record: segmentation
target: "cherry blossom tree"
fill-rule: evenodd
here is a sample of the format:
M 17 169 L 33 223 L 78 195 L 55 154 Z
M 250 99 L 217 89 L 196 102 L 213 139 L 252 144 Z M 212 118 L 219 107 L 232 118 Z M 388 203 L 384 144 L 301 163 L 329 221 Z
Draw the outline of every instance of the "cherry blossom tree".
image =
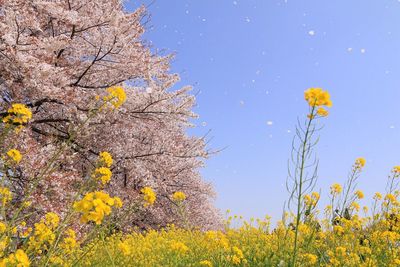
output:
M 1 0 L 0 5 L 0 77 L 1 109 L 3 115 L 11 103 L 23 103 L 32 109 L 33 119 L 21 133 L 16 146 L 25 154 L 20 166 L 13 174 L 13 192 L 21 197 L 40 174 L 39 170 L 46 167 L 49 162 L 55 161 L 50 174 L 41 179 L 33 197 L 33 209 L 39 213 L 51 210 L 63 213 L 70 200 L 76 192 L 82 179 L 87 179 L 89 170 L 101 151 L 109 151 L 114 157 L 112 182 L 103 189 L 123 198 L 125 209 L 118 215 L 121 225 L 137 226 L 141 228 L 158 227 L 182 221 L 177 212 L 177 204 L 170 198 L 174 192 L 181 191 L 186 194 L 185 207 L 185 219 L 192 225 L 205 229 L 218 227 L 220 222 L 218 212 L 212 205 L 213 190 L 209 184 L 202 180 L 199 171 L 211 151 L 207 150 L 205 137 L 189 136 L 186 132 L 196 114 L 191 111 L 196 99 L 190 92 L 190 87 L 174 89 L 180 75 L 170 73 L 171 55 L 163 56 L 153 52 L 142 37 L 148 17 L 145 8 L 141 7 L 133 12 L 126 11 L 120 0 Z M 126 93 L 126 102 L 118 109 L 108 109 L 87 120 L 92 103 L 106 95 L 107 87 L 124 86 Z M 154 206 L 145 209 L 137 205 L 141 200 L 140 189 L 146 186 L 152 187 L 157 192 L 157 200 Z M 56 160 L 52 156 L 67 139 L 69 145 Z M 76 130 L 83 121 L 89 122 Z M 9 143 L 17 142 L 10 138 Z M 73 136 L 70 129 L 75 129 Z

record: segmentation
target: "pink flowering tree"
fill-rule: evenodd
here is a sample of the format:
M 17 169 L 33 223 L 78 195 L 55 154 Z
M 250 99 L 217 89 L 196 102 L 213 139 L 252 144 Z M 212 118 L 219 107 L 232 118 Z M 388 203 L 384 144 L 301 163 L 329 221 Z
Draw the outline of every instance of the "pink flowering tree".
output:
M 219 225 L 219 216 L 211 201 L 213 194 L 212 186 L 202 180 L 199 171 L 210 152 L 205 148 L 205 139 L 186 135 L 186 129 L 191 126 L 190 120 L 196 117 L 192 110 L 195 100 L 188 86 L 177 90 L 170 90 L 180 78 L 169 71 L 171 56 L 161 56 L 153 53 L 141 37 L 145 30 L 146 15 L 144 7 L 128 13 L 119 0 L 0 0 L 0 75 L 1 113 L 5 113 L 12 103 L 23 103 L 32 109 L 33 115 L 31 122 L 20 132 L 18 140 L 10 139 L 24 155 L 19 168 L 13 172 L 12 190 L 16 196 L 23 196 L 39 174 L 39 170 L 46 167 L 53 160 L 50 173 L 41 179 L 32 198 L 34 211 L 40 213 L 52 210 L 62 214 L 83 179 L 88 179 L 88 174 L 101 151 L 109 151 L 114 159 L 111 182 L 104 187 L 104 191 L 120 196 L 124 203 L 124 209 L 118 216 L 121 224 L 143 228 L 164 226 L 169 223 L 180 223 L 177 206 L 171 197 L 174 192 L 183 191 L 187 197 L 184 202 L 185 216 L 190 225 L 213 229 Z M 91 104 L 107 95 L 107 87 L 122 86 L 126 93 L 126 101 L 117 109 L 107 109 L 88 120 Z M 158 196 L 154 206 L 144 208 L 138 204 L 142 198 L 140 191 L 145 186 L 152 187 Z M 51 158 L 54 152 L 68 140 L 68 146 L 58 158 Z M 77 131 L 76 125 L 81 125 L 85 121 L 89 121 Z

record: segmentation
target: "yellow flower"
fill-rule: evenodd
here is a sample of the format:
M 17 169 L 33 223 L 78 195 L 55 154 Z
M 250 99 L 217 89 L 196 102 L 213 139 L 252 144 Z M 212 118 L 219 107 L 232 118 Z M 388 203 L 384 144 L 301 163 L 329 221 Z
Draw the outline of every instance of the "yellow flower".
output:
M 199 264 L 201 266 L 209 267 L 213 267 L 212 262 L 208 260 L 202 260 L 204 261 L 200 261 Z
M 381 200 L 382 198 L 382 194 L 378 192 L 376 192 L 373 198 L 376 200 Z
M 72 229 L 68 229 L 65 234 L 65 236 L 61 244 L 60 245 L 63 250 L 68 253 L 70 253 L 74 250 L 73 249 L 77 247 L 76 234 L 74 230 Z
M 6 258 L 2 260 L 0 260 L 0 266 L 11 266 L 24 267 L 28 267 L 30 266 L 30 262 L 28 257 L 24 251 L 20 249 L 19 248 L 16 252 L 11 254 Z
M 400 174 L 400 166 L 395 166 L 392 171 L 392 172 L 396 174 Z
M 15 252 L 15 257 L 18 264 L 18 266 L 29 266 L 30 264 L 29 258 L 28 257 L 23 250 L 19 249 Z
M 356 202 L 352 202 L 350 206 L 352 208 L 358 212 L 360 209 L 360 205 Z
M 317 198 L 313 195 L 309 196 L 311 195 L 308 195 L 308 194 L 304 196 L 304 201 L 306 206 L 314 206 L 316 205 L 318 200 L 319 200 L 319 196 L 318 194 Z M 313 194 L 316 193 L 315 191 Z
M 10 200 L 11 202 L 12 197 L 11 193 L 9 189 L 5 187 L 0 187 L 0 199 L 3 206 L 5 206 Z
M 231 258 L 232 263 L 235 265 L 239 265 L 241 263 L 241 259 L 236 255 L 233 255 Z
M 318 257 L 316 255 L 308 253 L 305 253 L 304 255 L 303 253 L 301 257 L 304 262 L 308 265 L 313 265 L 317 263 Z
M 335 225 L 333 228 L 334 232 L 335 233 L 339 235 L 341 235 L 345 232 L 344 231 L 343 227 L 339 225 Z
M 105 165 L 103 166 L 110 168 L 113 163 L 113 159 L 110 153 L 106 152 L 101 152 L 99 156 L 99 158 L 100 164 Z
M 59 223 L 59 219 L 58 215 L 52 212 L 48 212 L 45 216 L 39 223 L 35 223 L 34 228 L 33 235 L 29 238 L 28 247 L 28 251 L 32 250 L 38 253 L 43 250 L 47 250 L 54 242 L 56 238 L 54 231 L 57 227 Z M 27 232 L 29 234 L 31 230 Z
M 386 195 L 385 198 L 386 200 L 393 203 L 396 202 L 396 197 L 392 194 L 390 193 Z
M 60 219 L 58 215 L 52 212 L 50 212 L 45 215 L 45 221 L 44 221 L 46 225 L 47 225 L 53 229 L 54 229 L 58 226 Z
M 114 87 L 110 87 L 106 90 L 108 91 L 109 95 L 104 97 L 103 100 L 107 102 L 109 102 L 116 108 L 120 107 L 126 100 L 126 96 L 125 92 L 123 88 L 119 86 L 112 86 Z
M 365 158 L 361 157 L 359 158 L 357 158 L 355 162 L 355 167 L 356 169 L 360 169 L 365 166 L 366 161 Z
M 99 225 L 101 224 L 105 216 L 110 214 L 112 206 L 118 207 L 122 206 L 120 199 L 111 198 L 107 193 L 101 191 L 92 192 L 88 193 L 84 196 L 82 200 L 75 202 L 73 205 L 74 210 L 82 213 L 81 222 L 86 223 L 92 221 Z
M 331 191 L 331 193 L 334 197 L 335 196 L 341 193 L 342 191 L 342 186 L 340 184 L 336 183 L 334 184 L 330 187 Z
M 0 234 L 5 232 L 6 230 L 6 225 L 2 222 L 0 222 Z
M 310 88 L 305 91 L 304 95 L 305 99 L 311 107 L 317 106 L 318 107 L 323 106 L 330 107 L 332 106 L 332 102 L 331 102 L 329 93 L 321 88 Z
M 344 247 L 339 246 L 336 248 L 336 252 L 337 256 L 342 257 L 346 256 L 346 248 Z
M 115 207 L 120 208 L 121 208 L 123 204 L 122 200 L 118 197 L 114 197 L 114 203 Z
M 111 170 L 109 168 L 105 167 L 99 167 L 101 168 L 96 168 L 92 176 L 93 179 L 101 181 L 102 184 L 104 185 L 110 181 L 112 174 Z
M 152 188 L 148 187 L 145 187 L 141 189 L 141 193 L 145 194 L 143 198 L 145 202 L 144 206 L 146 207 L 154 204 L 154 203 L 156 199 L 156 195 Z
M 357 190 L 355 193 L 356 197 L 359 199 L 363 199 L 364 198 L 364 194 L 361 190 Z
M 312 192 L 312 198 L 316 200 L 317 202 L 320 198 L 320 196 L 318 192 Z
M 325 109 L 321 107 L 319 109 L 318 107 L 317 113 L 319 116 L 324 117 L 328 116 L 329 114 L 329 112 Z
M 176 192 L 172 195 L 172 199 L 177 202 L 181 202 L 185 200 L 186 198 L 186 197 L 185 193 L 181 192 L 182 191 L 178 191 Z
M 233 256 L 230 256 L 229 258 L 231 262 L 235 265 L 239 265 L 243 260 L 244 262 L 244 255 L 242 251 L 242 250 L 235 246 L 233 247 L 232 248 Z
M 171 246 L 170 244 L 171 249 L 181 254 L 185 254 L 189 249 L 185 244 L 179 241 L 172 241 Z
M 7 112 L 8 114 L 7 116 L 3 118 L 3 122 L 6 123 L 15 124 L 19 125 L 27 123 L 32 117 L 32 113 L 29 108 L 25 107 L 27 106 L 23 104 L 12 104 L 11 108 L 9 108 Z
M 21 161 L 22 157 L 21 153 L 17 150 L 16 149 L 12 149 L 7 152 L 7 156 L 14 162 L 17 164 Z
M 131 254 L 132 252 L 131 247 L 125 242 L 120 242 L 118 245 L 118 247 L 121 251 L 124 256 L 127 256 Z

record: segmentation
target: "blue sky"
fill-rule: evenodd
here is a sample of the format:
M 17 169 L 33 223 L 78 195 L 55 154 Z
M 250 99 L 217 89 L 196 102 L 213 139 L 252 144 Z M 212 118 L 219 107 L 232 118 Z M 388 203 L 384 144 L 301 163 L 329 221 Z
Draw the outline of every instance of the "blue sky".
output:
M 202 172 L 204 178 L 214 184 L 217 194 L 216 205 L 223 210 L 229 209 L 246 217 L 262 217 L 267 214 L 276 218 L 281 216 L 283 204 L 288 195 L 284 186 L 287 174 L 287 164 L 297 117 L 304 118 L 308 109 L 302 94 L 308 87 L 321 87 L 330 91 L 333 102 L 330 116 L 324 120 L 325 124 L 317 150 L 320 161 L 319 181 L 316 187 L 327 193 L 332 182 L 344 182 L 354 159 L 360 156 L 367 158 L 367 164 L 358 186 L 366 193 L 367 205 L 375 191 L 384 191 L 387 176 L 394 165 L 400 164 L 400 26 L 400 1 L 394 0 L 367 1 L 363 0 L 311 1 L 293 0 L 219 0 L 167 1 L 157 0 L 148 7 L 151 17 L 146 37 L 154 47 L 168 53 L 175 53 L 176 57 L 172 63 L 172 71 L 180 74 L 182 79 L 180 85 L 193 85 L 195 92 L 200 92 L 195 110 L 200 116 L 195 129 L 190 130 L 190 134 L 203 135 L 210 129 L 213 137 L 210 147 L 217 149 L 227 147 L 224 151 L 208 160 Z M 131 1 L 126 2 L 126 7 L 131 10 L 141 4 L 148 5 L 153 1 Z

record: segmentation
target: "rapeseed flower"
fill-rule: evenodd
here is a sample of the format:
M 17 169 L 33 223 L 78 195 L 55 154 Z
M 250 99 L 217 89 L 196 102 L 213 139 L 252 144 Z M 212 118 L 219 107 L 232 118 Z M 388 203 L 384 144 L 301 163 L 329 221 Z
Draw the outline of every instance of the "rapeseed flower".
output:
M 108 183 L 110 181 L 112 174 L 111 170 L 109 168 L 105 167 L 99 167 L 98 169 L 97 167 L 92 175 L 92 178 L 99 181 L 104 185 Z
M 143 198 L 145 202 L 144 205 L 146 207 L 153 205 L 156 199 L 156 195 L 152 188 L 148 187 L 145 187 L 141 189 L 141 193 L 143 193 Z
M 331 194 L 331 195 L 335 196 L 339 195 L 342 191 L 342 186 L 340 184 L 336 183 L 334 184 L 330 187 L 331 191 L 330 190 Z
M 113 163 L 113 159 L 110 153 L 106 152 L 101 152 L 99 156 L 99 161 L 101 165 L 105 167 L 110 168 Z
M 111 207 L 115 206 L 117 208 L 122 206 L 122 201 L 118 198 L 114 198 L 110 197 L 107 193 L 100 191 L 92 192 L 85 195 L 82 200 L 78 201 L 73 204 L 75 211 L 82 213 L 81 222 L 86 223 L 92 221 L 99 225 L 103 222 L 104 217 L 110 214 L 112 210 Z
M 366 162 L 365 158 L 361 157 L 360 157 L 356 159 L 354 167 L 357 169 L 360 169 L 364 167 Z
M 126 94 L 123 88 L 119 86 L 112 86 L 114 87 L 109 87 L 107 90 L 109 94 L 109 95 L 104 97 L 103 100 L 107 102 L 109 102 L 116 108 L 120 107 L 126 100 Z
M 0 200 L 3 206 L 5 206 L 8 202 L 12 200 L 12 195 L 9 189 L 5 187 L 0 187 Z
M 313 106 L 319 107 L 323 106 L 330 107 L 332 106 L 332 103 L 330 99 L 330 94 L 326 91 L 325 91 L 321 88 L 310 88 L 305 91 L 304 95 L 305 99 L 311 107 L 315 107 Z
M 186 194 L 180 191 L 178 191 L 174 193 L 173 192 L 172 199 L 177 202 L 181 202 L 185 200 L 186 198 Z
M 16 149 L 12 149 L 10 150 L 6 153 L 10 160 L 11 158 L 12 162 L 16 163 L 17 164 L 21 161 L 22 157 L 21 152 Z
M 20 125 L 25 124 L 32 118 L 32 113 L 28 107 L 26 105 L 22 104 L 12 104 L 11 108 L 8 109 L 6 117 L 2 118 L 4 123 Z
M 10 266 L 25 267 L 29 267 L 30 265 L 30 261 L 27 255 L 23 250 L 19 249 L 15 251 L 17 252 L 11 254 L 7 257 L 3 259 L 0 259 L 0 266 Z

